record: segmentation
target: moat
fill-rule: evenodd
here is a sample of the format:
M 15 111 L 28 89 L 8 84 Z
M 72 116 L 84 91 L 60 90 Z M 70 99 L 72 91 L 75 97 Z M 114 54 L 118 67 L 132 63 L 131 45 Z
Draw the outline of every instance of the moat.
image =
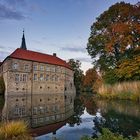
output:
M 112 132 L 117 132 L 127 137 L 132 136 L 130 135 L 135 136 L 137 131 L 140 130 L 140 104 L 135 102 L 120 100 L 122 101 L 115 101 L 99 100 L 92 98 L 89 96 L 82 96 L 80 97 L 75 99 L 75 106 L 74 111 L 75 109 L 75 115 L 66 121 L 64 122 L 59 123 L 55 126 L 49 128 L 52 128 L 52 132 L 44 133 L 40 133 L 36 138 L 36 140 L 50 140 L 54 139 L 71 140 L 80 140 L 80 138 L 86 135 L 90 136 L 91 137 L 95 137 L 100 134 L 101 128 L 104 127 L 109 128 Z
M 36 129 L 32 129 L 31 132 L 35 138 L 37 140 L 50 140 L 54 139 L 71 140 L 71 139 L 76 140 L 80 140 L 80 138 L 86 135 L 90 136 L 91 137 L 95 137 L 100 134 L 102 126 L 103 127 L 109 128 L 112 132 L 117 132 L 127 137 L 133 135 L 131 136 L 135 136 L 137 131 L 140 130 L 140 104 L 135 102 L 122 100 L 118 101 L 114 100 L 110 101 L 111 100 L 100 100 L 90 96 L 85 95 L 87 96 L 82 96 L 76 97 L 74 105 L 74 110 L 75 114 L 71 117 L 70 118 L 65 120 L 66 121 L 56 121 L 58 122 L 53 124 L 42 126 L 44 127 L 37 127 Z

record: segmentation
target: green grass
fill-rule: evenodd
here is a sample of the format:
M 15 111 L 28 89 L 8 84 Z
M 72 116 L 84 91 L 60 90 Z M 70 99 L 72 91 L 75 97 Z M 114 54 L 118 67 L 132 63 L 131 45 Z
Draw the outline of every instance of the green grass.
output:
M 13 121 L 9 122 L 6 122 L 1 124 L 0 127 L 0 140 L 32 140 L 32 139 L 29 134 L 28 132 L 28 128 L 26 123 L 22 121 Z
M 139 81 L 135 81 L 133 82 L 125 82 L 119 83 L 112 85 L 105 85 L 105 84 L 100 87 L 98 91 L 100 97 L 106 98 L 109 99 L 125 99 L 129 100 L 138 101 L 140 102 L 140 83 Z

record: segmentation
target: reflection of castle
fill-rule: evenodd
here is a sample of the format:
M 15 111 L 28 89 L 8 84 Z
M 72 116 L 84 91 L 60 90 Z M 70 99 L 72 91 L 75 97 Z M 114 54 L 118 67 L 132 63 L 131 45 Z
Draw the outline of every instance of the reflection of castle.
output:
M 5 92 L 5 105 L 3 111 L 3 119 L 17 119 L 22 118 L 26 120 L 30 123 L 32 127 L 40 126 L 42 125 L 64 120 L 73 114 L 73 108 L 75 93 L 75 88 L 73 80 L 73 72 L 69 65 L 64 61 L 56 56 L 56 54 L 50 55 L 37 52 L 30 51 L 26 49 L 26 45 L 25 41 L 24 32 L 23 34 L 22 43 L 20 48 L 17 49 L 3 61 L 0 65 L 0 74 L 3 75 L 6 89 Z

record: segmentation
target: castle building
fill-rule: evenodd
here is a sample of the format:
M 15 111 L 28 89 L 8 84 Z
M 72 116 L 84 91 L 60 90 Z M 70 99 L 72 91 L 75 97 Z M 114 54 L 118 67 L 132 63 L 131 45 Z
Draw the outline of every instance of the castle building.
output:
M 52 55 L 45 54 L 28 50 L 27 49 L 25 40 L 24 31 L 23 34 L 21 47 L 16 49 L 13 53 L 6 57 L 4 61 L 0 65 L 0 75 L 2 75 L 4 79 L 5 87 L 5 102 L 2 114 L 2 119 L 5 120 L 21 119 L 25 120 L 29 123 L 31 127 L 36 127 L 57 122 L 62 121 L 70 117 L 73 113 L 75 92 L 74 79 L 74 73 L 70 66 L 63 60 L 57 57 L 55 53 Z

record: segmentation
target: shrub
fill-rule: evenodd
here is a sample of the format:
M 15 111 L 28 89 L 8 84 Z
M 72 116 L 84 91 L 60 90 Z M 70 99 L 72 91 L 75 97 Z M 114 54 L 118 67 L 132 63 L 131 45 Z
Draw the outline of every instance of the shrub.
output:
M 27 124 L 25 122 L 21 121 L 13 121 L 9 122 L 6 122 L 1 124 L 0 127 L 0 140 L 24 140 L 22 139 L 27 140 L 25 139 L 30 140 L 31 140 L 31 138 L 28 133 Z
M 83 139 L 80 140 L 140 140 L 139 134 L 138 137 L 132 138 L 131 139 L 125 138 L 121 135 L 114 133 L 113 133 L 109 130 L 105 128 L 103 128 L 102 131 L 102 135 L 101 135 L 97 138 L 91 138 L 87 136 L 81 138 Z

